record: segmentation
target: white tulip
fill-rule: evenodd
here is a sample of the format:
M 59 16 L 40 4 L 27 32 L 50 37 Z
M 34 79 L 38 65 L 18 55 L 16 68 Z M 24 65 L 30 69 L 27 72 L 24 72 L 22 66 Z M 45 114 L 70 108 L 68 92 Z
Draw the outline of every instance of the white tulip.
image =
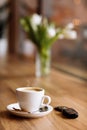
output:
M 77 34 L 76 31 L 70 30 L 66 30 L 64 33 L 64 37 L 68 39 L 76 39 L 77 38 Z
M 56 34 L 56 32 L 55 28 L 51 27 L 50 26 L 47 30 L 49 37 L 54 37 Z
M 41 24 L 42 18 L 40 15 L 36 14 L 32 15 L 32 16 L 30 20 L 32 27 L 35 31 L 37 30 L 37 26 Z
M 74 28 L 74 24 L 72 23 L 68 23 L 70 24 L 67 24 L 65 28 L 68 29 L 73 29 Z
M 36 26 L 40 24 L 41 24 L 42 18 L 40 15 L 36 14 L 34 14 L 31 18 L 31 23 L 36 25 Z

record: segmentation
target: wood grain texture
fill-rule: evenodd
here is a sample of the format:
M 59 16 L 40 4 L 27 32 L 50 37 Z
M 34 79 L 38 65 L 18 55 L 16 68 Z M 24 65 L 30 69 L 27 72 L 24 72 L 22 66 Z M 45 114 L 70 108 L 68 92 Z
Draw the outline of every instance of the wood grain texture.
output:
M 7 60 L 9 61 L 0 66 L 0 130 L 48 130 L 46 129 L 53 130 L 87 130 L 87 82 L 59 71 L 55 71 L 54 69 L 51 69 L 51 74 L 47 77 L 40 78 L 36 78 L 34 75 L 34 65 L 30 63 L 26 63 L 19 61 L 13 60 L 11 61 Z M 17 102 L 15 90 L 17 87 L 28 86 L 36 86 L 43 87 L 46 91 L 45 95 L 46 94 L 50 96 L 51 96 L 52 100 L 51 105 L 54 107 L 60 105 L 64 105 L 70 107 L 71 107 L 77 110 L 79 114 L 79 117 L 75 119 L 67 119 L 62 116 L 60 112 L 57 112 L 53 110 L 50 114 L 41 118 L 35 119 L 28 119 L 15 116 L 11 115 L 6 109 L 6 106 L 9 104 Z

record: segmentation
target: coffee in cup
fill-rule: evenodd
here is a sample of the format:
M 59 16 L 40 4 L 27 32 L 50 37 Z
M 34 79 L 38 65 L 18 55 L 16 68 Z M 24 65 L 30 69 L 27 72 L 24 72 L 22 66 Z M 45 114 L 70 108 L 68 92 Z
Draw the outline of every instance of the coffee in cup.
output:
M 45 94 L 45 90 L 43 88 L 37 87 L 23 87 L 21 88 L 17 88 L 16 90 L 17 98 L 20 108 L 25 111 L 31 112 L 31 113 L 39 110 L 40 107 L 46 105 L 50 104 L 51 100 L 51 98 L 49 96 L 45 95 L 43 94 Z M 46 98 L 47 102 L 45 104 L 44 102 Z

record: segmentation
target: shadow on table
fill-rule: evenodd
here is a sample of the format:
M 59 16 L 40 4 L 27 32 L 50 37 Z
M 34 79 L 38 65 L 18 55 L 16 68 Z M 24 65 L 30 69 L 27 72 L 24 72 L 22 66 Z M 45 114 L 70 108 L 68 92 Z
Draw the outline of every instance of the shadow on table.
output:
M 16 119 L 17 123 L 19 121 L 20 122 L 25 120 L 25 119 L 29 120 L 33 120 L 31 118 L 21 117 L 14 115 L 7 111 L 1 111 L 0 113 L 0 117 L 4 119 L 7 119 L 13 121 L 14 120 L 15 121 Z

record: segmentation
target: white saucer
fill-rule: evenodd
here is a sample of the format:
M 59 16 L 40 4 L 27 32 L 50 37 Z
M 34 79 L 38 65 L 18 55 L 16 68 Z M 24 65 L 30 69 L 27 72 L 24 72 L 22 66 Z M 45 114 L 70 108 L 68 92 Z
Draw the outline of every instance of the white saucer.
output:
M 48 110 L 47 111 L 41 112 L 40 111 L 37 111 L 33 113 L 25 112 L 20 110 L 18 111 L 16 110 L 15 109 L 20 109 L 19 104 L 18 103 L 14 103 L 7 106 L 7 110 L 13 114 L 18 116 L 21 116 L 21 117 L 27 117 L 27 118 L 38 118 L 38 117 L 41 117 L 46 115 L 49 114 L 53 110 L 53 107 L 52 106 L 48 105 Z M 14 109 L 14 108 L 16 108 Z

